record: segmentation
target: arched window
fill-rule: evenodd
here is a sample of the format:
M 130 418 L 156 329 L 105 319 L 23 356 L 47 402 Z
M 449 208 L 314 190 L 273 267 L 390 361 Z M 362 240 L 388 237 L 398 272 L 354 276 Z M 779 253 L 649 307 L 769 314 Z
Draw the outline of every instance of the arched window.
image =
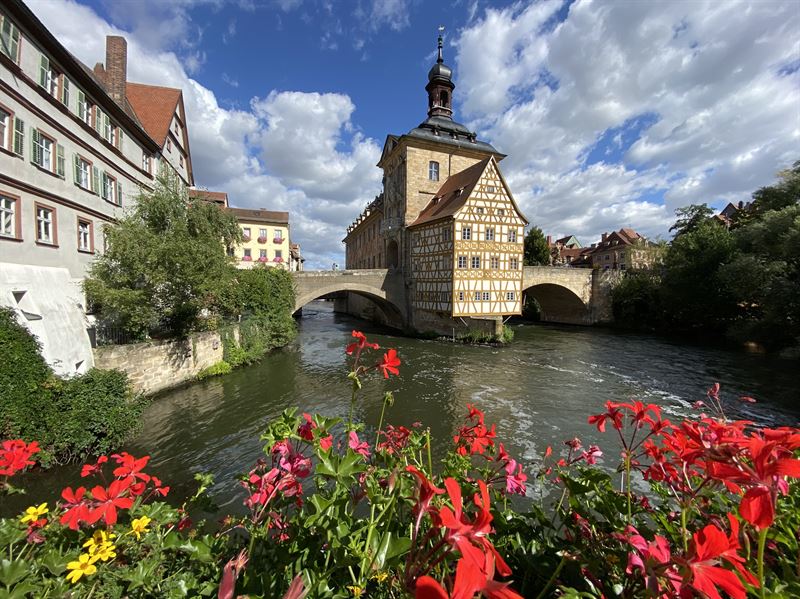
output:
M 448 92 L 446 91 L 441 91 L 440 96 L 440 105 L 444 107 L 448 107 Z
M 434 181 L 439 181 L 439 163 L 435 161 L 429 161 L 429 180 Z

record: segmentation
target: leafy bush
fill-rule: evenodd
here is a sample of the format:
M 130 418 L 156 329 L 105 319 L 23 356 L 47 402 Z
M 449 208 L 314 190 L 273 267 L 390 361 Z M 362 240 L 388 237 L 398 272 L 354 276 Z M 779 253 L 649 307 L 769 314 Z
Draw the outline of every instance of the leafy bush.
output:
M 227 374 L 232 371 L 232 366 L 224 360 L 223 360 L 200 371 L 197 375 L 197 380 L 201 380 L 212 377 Z
M 97 257 L 84 284 L 88 300 L 97 309 L 100 324 L 122 328 L 135 339 L 144 339 L 150 334 L 181 336 L 202 326 L 202 314 L 212 316 L 228 309 L 224 301 L 227 290 L 232 284 L 236 271 L 224 249 L 240 238 L 241 233 L 235 218 L 214 204 L 200 199 L 189 198 L 185 188 L 177 177 L 166 171 L 159 174 L 153 191 L 140 193 L 134 210 L 114 224 L 104 227 L 107 249 Z
M 115 449 L 137 429 L 145 400 L 132 394 L 125 374 L 118 371 L 104 371 L 93 369 L 83 375 L 64 380 L 55 376 L 41 357 L 37 341 L 23 326 L 17 323 L 11 310 L 0 309 L 0 347 L 8 368 L 0 369 L 0 414 L 3 436 L 38 441 L 42 449 L 41 462 L 45 464 L 69 462 Z
M 659 326 L 663 319 L 660 288 L 660 277 L 655 273 L 647 271 L 627 271 L 625 275 L 612 290 L 612 307 L 615 323 L 623 327 L 650 329 Z

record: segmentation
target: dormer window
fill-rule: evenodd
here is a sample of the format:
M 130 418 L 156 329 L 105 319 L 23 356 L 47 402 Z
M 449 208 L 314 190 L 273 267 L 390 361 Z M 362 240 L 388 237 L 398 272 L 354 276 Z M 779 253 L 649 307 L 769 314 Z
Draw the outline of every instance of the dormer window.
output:
M 435 161 L 429 161 L 429 180 L 434 181 L 439 181 L 439 163 Z

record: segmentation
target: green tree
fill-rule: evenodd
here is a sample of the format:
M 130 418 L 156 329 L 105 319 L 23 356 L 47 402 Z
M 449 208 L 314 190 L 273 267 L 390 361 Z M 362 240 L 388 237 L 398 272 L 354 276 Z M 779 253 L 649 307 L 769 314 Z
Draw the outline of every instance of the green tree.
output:
M 730 320 L 736 316 L 737 306 L 730 289 L 720 277 L 720 267 L 731 262 L 736 250 L 732 233 L 714 220 L 705 219 L 691 231 L 677 235 L 665 255 L 662 288 L 664 307 L 670 321 L 669 326 L 676 328 L 699 328 L 721 331 Z
M 211 316 L 224 310 L 223 299 L 236 274 L 225 248 L 240 240 L 240 230 L 234 217 L 214 204 L 197 199 L 190 199 L 183 184 L 172 173 L 161 172 L 152 191 L 140 193 L 135 208 L 118 222 L 105 228 L 106 250 L 96 259 L 84 284 L 88 300 L 98 309 L 101 323 L 121 327 L 137 338 L 143 338 L 155 331 L 182 336 L 197 326 L 201 315 Z
M 525 266 L 546 265 L 550 265 L 550 249 L 546 239 L 542 231 L 539 227 L 532 227 L 525 236 L 524 243 L 524 258 L 523 262 Z
M 696 231 L 699 226 L 710 218 L 715 213 L 706 203 L 698 205 L 694 204 L 676 209 L 675 213 L 678 219 L 669 230 L 671 232 L 675 231 L 675 237 Z

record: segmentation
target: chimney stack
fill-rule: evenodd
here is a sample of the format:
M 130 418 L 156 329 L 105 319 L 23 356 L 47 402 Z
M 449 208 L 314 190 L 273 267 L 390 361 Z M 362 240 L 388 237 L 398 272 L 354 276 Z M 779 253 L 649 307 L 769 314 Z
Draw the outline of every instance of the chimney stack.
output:
M 549 234 L 546 238 L 546 239 L 548 246 L 552 246 L 552 236 L 550 235 Z
M 601 242 L 605 242 L 607 239 L 607 233 L 602 233 L 601 238 Z
M 111 98 L 121 106 L 124 107 L 126 96 L 127 66 L 127 43 L 124 37 L 118 36 L 107 36 L 106 45 L 105 81 L 108 92 Z

